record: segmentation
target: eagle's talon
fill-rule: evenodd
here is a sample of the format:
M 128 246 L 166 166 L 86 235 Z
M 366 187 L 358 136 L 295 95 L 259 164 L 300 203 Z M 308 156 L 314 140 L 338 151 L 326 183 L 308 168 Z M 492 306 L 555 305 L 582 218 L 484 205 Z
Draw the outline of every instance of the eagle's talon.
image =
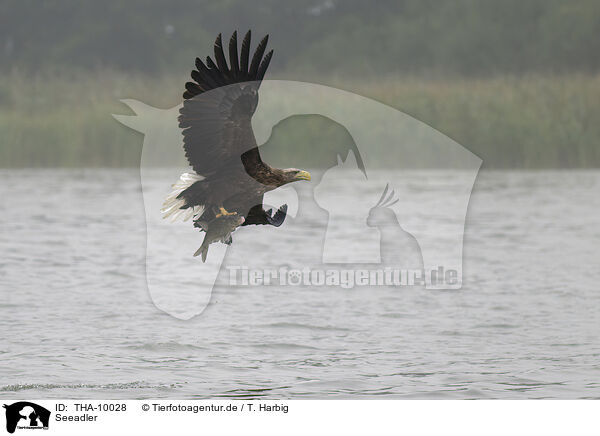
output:
M 219 207 L 219 213 L 215 215 L 215 218 L 219 218 L 223 216 L 228 216 L 237 215 L 237 213 L 235 212 L 229 212 L 223 207 Z

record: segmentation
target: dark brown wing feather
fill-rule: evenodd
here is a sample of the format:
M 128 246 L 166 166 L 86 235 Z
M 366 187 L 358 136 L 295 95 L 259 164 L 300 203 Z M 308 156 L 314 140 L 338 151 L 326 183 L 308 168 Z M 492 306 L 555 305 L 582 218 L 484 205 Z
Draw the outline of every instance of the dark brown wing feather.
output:
M 215 62 L 208 56 L 205 64 L 197 57 L 196 68 L 191 74 L 193 81 L 185 84 L 184 103 L 180 111 L 179 125 L 183 130 L 185 154 L 190 164 L 198 174 L 208 177 L 230 167 L 232 160 L 239 160 L 242 154 L 245 166 L 262 164 L 250 121 L 258 102 L 258 88 L 271 59 L 272 50 L 264 57 L 268 37 L 264 38 L 257 47 L 249 68 L 250 31 L 244 37 L 239 62 L 237 58 L 237 34 L 235 31 L 229 42 L 230 67 L 228 66 L 223 49 L 221 34 L 216 38 L 214 49 Z

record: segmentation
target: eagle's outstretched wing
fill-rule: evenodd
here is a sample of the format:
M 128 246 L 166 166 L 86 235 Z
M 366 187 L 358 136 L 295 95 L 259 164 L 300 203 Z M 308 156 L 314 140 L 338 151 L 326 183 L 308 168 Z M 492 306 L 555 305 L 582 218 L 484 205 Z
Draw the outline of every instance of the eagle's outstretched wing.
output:
M 237 32 L 233 33 L 229 43 L 229 66 L 225 58 L 220 33 L 214 44 L 214 61 L 208 56 L 205 63 L 196 57 L 196 70 L 192 71 L 191 75 L 194 82 L 186 82 L 183 106 L 180 110 L 179 125 L 183 130 L 185 154 L 190 164 L 197 173 L 206 177 L 213 176 L 223 170 L 239 163 L 240 156 L 244 153 L 244 162 L 262 163 L 258 150 L 251 124 L 251 118 L 258 104 L 258 89 L 270 62 L 273 50 L 264 55 L 269 35 L 264 37 L 258 45 L 250 62 L 250 48 L 251 34 L 249 30 L 242 43 L 239 59 L 238 55 Z
M 262 204 L 253 207 L 249 212 L 242 226 L 253 225 L 271 225 L 277 227 L 281 226 L 285 220 L 287 211 L 287 204 L 282 205 L 274 214 L 272 208 L 267 211 L 265 211 Z

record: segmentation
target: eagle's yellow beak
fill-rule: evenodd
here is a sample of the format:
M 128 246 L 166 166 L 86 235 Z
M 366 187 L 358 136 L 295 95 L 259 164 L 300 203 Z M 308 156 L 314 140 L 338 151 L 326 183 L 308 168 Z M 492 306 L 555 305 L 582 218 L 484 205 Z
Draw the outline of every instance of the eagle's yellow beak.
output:
M 309 172 L 305 171 L 299 171 L 295 178 L 297 180 L 305 180 L 309 181 L 311 180 L 311 176 Z

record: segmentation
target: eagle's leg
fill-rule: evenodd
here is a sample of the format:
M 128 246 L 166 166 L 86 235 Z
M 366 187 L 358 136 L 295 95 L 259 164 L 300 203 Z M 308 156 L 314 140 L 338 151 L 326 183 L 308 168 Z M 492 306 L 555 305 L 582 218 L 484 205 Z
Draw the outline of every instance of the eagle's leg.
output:
M 229 212 L 222 206 L 220 206 L 219 209 L 219 213 L 215 215 L 215 218 L 218 218 L 222 216 L 226 216 L 237 215 L 237 213 L 235 212 Z

